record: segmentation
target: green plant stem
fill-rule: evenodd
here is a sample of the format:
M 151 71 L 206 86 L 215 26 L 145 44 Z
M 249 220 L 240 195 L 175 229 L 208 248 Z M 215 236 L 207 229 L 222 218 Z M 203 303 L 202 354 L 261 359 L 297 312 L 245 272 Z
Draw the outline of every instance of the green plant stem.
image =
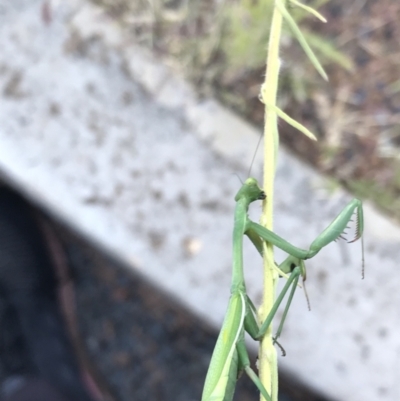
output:
M 272 18 L 268 49 L 266 75 L 265 81 L 262 87 L 261 94 L 265 106 L 264 147 L 264 178 L 263 187 L 267 196 L 263 204 L 263 213 L 261 219 L 261 224 L 273 232 L 273 199 L 274 181 L 278 144 L 279 142 L 277 128 L 277 114 L 274 108 L 276 107 L 279 73 L 280 64 L 279 57 L 279 49 L 282 26 L 282 15 L 276 6 L 275 6 Z M 264 386 L 271 395 L 272 401 L 277 401 L 278 385 L 278 379 L 277 356 L 272 337 L 272 324 L 261 341 L 259 355 L 260 364 L 259 369 L 260 379 Z M 259 320 L 263 322 L 274 304 L 278 276 L 274 267 L 273 246 L 267 242 L 264 246 L 264 286 L 263 301 L 259 311 Z M 264 399 L 261 395 L 261 401 Z

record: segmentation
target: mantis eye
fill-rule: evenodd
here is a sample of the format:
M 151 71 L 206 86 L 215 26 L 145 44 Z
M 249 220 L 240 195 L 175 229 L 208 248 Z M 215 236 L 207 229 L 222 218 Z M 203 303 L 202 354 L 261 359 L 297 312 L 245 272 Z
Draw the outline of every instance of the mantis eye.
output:
M 260 200 L 264 200 L 266 197 L 266 195 L 264 191 L 261 191 L 258 198 Z

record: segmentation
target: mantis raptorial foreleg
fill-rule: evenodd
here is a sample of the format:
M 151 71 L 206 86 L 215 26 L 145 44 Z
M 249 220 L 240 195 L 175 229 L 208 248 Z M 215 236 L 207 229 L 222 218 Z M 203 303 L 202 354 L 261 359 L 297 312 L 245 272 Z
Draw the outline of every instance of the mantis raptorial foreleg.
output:
M 258 224 L 251 221 L 248 216 L 248 210 L 249 204 L 257 200 L 265 199 L 265 194 L 254 178 L 248 178 L 236 195 L 235 223 L 233 233 L 233 258 L 231 296 L 229 302 L 223 325 L 213 353 L 203 390 L 202 401 L 232 401 L 236 381 L 240 372 L 244 370 L 255 384 L 267 401 L 272 401 L 270 396 L 255 373 L 250 367 L 249 359 L 244 341 L 244 334 L 246 330 L 254 339 L 258 340 L 265 334 L 286 294 L 291 289 L 281 322 L 276 335 L 274 341 L 279 337 L 300 276 L 305 279 L 306 273 L 304 260 L 314 257 L 324 247 L 341 236 L 354 212 L 357 212 L 357 225 L 355 238 L 350 243 L 360 238 L 363 232 L 363 222 L 362 205 L 360 201 L 355 199 L 349 203 L 332 223 L 314 240 L 308 250 L 297 248 L 282 238 Z M 263 242 L 268 242 L 287 252 L 289 256 L 277 267 L 284 275 L 289 275 L 284 287 L 278 296 L 274 305 L 260 328 L 255 320 L 255 308 L 246 292 L 243 270 L 243 237 L 246 233 L 259 252 L 263 253 Z
M 354 199 L 348 203 L 348 204 L 329 226 L 313 241 L 308 250 L 305 250 L 294 246 L 276 234 L 262 226 L 250 220 L 248 220 L 246 227 L 246 233 L 251 239 L 254 238 L 254 233 L 260 237 L 263 240 L 270 243 L 284 251 L 293 257 L 303 260 L 309 259 L 315 256 L 322 248 L 342 237 L 342 233 L 346 228 L 354 213 L 357 212 L 357 221 L 355 238 L 348 243 L 356 241 L 362 236 L 364 224 L 363 221 L 363 213 L 361 200 Z M 286 267 L 281 265 L 281 270 L 287 273 Z M 258 242 L 255 248 L 259 249 Z M 249 235 L 247 231 L 251 232 Z
M 261 338 L 267 330 L 278 308 L 290 286 L 293 286 L 286 305 L 282 319 L 275 337 L 276 340 L 281 333 L 285 319 L 297 285 L 299 276 L 303 276 L 303 282 L 306 278 L 306 272 L 304 260 L 314 257 L 321 249 L 339 238 L 343 238 L 342 233 L 346 228 L 354 213 L 356 213 L 356 230 L 354 238 L 349 243 L 356 241 L 362 237 L 364 226 L 362 203 L 359 199 L 353 199 L 347 205 L 329 226 L 313 241 L 308 251 L 294 246 L 276 234 L 258 224 L 248 220 L 246 235 L 250 238 L 258 251 L 262 254 L 262 241 L 268 242 L 288 253 L 290 255 L 278 266 L 278 270 L 285 274 L 291 273 L 285 286 L 279 294 L 274 306 L 260 328 L 260 330 L 256 338 Z M 362 275 L 364 278 L 364 250 L 362 241 Z

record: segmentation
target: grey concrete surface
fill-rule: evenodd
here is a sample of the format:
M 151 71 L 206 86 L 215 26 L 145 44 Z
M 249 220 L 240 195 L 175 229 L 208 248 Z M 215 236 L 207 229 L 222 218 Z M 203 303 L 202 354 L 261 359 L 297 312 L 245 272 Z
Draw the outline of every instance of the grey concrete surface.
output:
M 211 99 L 201 100 L 179 76 L 151 55 L 140 49 L 100 10 L 83 1 L 52 1 L 49 16 L 41 1 L 0 1 L 0 168 L 3 176 L 79 231 L 121 259 L 214 325 L 221 323 L 229 295 L 234 196 L 241 184 L 235 174 L 245 178 L 260 133 Z M 398 400 L 400 396 L 400 336 L 400 296 L 396 263 L 400 256 L 400 229 L 365 204 L 366 223 L 365 240 L 366 277 L 362 282 L 360 244 L 333 244 L 308 263 L 307 287 L 313 311 L 308 312 L 303 294 L 298 290 L 282 339 L 288 355 L 279 362 L 283 367 L 320 391 L 339 400 Z M 275 232 L 304 249 L 328 224 L 350 197 L 339 189 L 330 191 L 329 182 L 281 149 L 276 180 Z M 248 246 L 245 255 L 246 277 L 250 294 L 257 305 L 261 298 L 261 265 L 258 255 Z M 260 165 L 258 160 L 253 170 L 258 178 Z M 252 210 L 255 220 L 259 214 L 259 205 Z

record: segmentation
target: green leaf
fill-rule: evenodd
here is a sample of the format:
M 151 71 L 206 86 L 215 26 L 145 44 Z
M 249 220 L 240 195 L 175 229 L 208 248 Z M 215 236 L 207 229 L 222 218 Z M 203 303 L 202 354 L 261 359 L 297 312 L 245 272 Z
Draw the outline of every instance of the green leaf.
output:
M 328 81 L 328 77 L 325 71 L 311 48 L 308 44 L 306 40 L 295 21 L 293 18 L 283 5 L 282 0 L 276 0 L 276 5 L 281 13 L 283 17 L 290 27 L 294 36 L 296 37 L 309 59 L 316 69 L 325 80 Z

